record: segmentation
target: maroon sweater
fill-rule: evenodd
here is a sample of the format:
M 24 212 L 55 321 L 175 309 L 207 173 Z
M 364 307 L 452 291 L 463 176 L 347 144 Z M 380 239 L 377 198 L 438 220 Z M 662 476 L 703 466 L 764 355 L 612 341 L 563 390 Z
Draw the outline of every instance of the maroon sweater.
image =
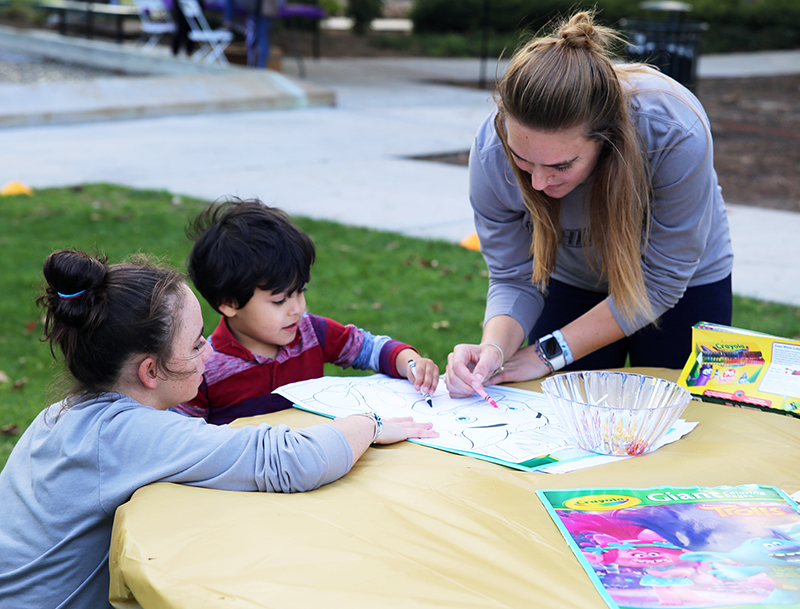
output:
M 206 362 L 204 379 L 195 398 L 189 402 L 180 404 L 173 409 L 188 415 L 205 418 L 211 424 L 225 424 L 237 418 L 273 412 L 289 408 L 293 404 L 282 396 L 272 394 L 273 390 L 288 383 L 322 377 L 324 363 L 330 363 L 346 368 L 373 370 L 395 377 L 399 376 L 395 365 L 397 354 L 410 346 L 385 336 L 375 336 L 352 325 L 345 326 L 333 320 L 306 313 L 300 321 L 297 336 L 289 345 L 280 347 L 275 359 L 254 354 L 239 343 L 230 331 L 223 316 L 209 340 L 215 351 Z

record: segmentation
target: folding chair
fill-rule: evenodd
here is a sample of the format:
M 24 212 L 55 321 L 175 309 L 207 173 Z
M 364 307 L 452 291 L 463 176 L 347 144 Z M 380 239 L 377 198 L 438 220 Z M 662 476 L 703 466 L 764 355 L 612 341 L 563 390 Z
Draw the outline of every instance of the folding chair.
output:
M 233 39 L 233 33 L 225 29 L 212 29 L 209 25 L 197 0 L 177 0 L 190 28 L 188 36 L 191 41 L 198 43 L 199 47 L 192 56 L 192 60 L 210 63 L 217 61 L 222 64 L 228 64 L 224 51 Z
M 173 20 L 169 9 L 164 5 L 163 0 L 133 0 L 138 11 L 141 22 L 141 27 L 143 36 L 148 36 L 142 48 L 143 51 L 148 52 L 152 50 L 158 43 L 161 37 L 168 34 L 173 34 L 176 30 L 176 25 Z

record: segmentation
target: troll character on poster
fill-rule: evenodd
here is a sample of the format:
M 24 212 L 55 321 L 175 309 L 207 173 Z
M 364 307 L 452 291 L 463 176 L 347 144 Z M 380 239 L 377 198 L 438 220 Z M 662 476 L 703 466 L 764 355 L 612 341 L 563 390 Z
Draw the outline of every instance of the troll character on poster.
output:
M 772 487 L 750 486 L 678 489 L 586 489 L 570 491 L 538 491 L 551 515 L 611 608 L 702 607 L 800 606 L 800 514 L 793 502 Z

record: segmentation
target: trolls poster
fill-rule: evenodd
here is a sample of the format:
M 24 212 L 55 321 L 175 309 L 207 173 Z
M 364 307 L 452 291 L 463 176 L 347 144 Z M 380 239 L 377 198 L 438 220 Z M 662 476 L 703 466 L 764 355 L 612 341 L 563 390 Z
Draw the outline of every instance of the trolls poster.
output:
M 690 608 L 800 607 L 800 509 L 784 492 L 772 486 L 747 485 L 726 487 L 578 489 L 566 490 L 541 490 L 537 493 L 564 537 L 609 607 L 613 609 L 677 607 Z
M 693 350 L 678 380 L 689 392 L 705 401 L 769 410 L 800 416 L 800 342 L 742 329 L 702 322 L 692 327 Z

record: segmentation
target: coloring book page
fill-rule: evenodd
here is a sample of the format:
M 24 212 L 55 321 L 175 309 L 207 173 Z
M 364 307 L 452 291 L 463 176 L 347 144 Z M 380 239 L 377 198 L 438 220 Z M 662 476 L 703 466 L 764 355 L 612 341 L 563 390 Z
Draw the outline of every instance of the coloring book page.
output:
M 499 386 L 486 387 L 487 393 L 498 403 L 496 409 L 477 394 L 466 398 L 451 398 L 442 379 L 432 397 L 433 407 L 429 406 L 423 397 L 409 381 L 379 374 L 366 377 L 325 377 L 289 384 L 274 390 L 301 409 L 331 417 L 338 417 L 372 410 L 383 418 L 412 416 L 418 422 L 432 422 L 440 438 L 409 440 L 423 445 L 471 456 L 527 471 L 537 470 L 558 462 L 593 458 L 591 465 L 616 460 L 622 457 L 601 457 L 581 450 L 571 444 L 545 396 L 540 393 Z
M 537 494 L 597 590 L 610 609 L 659 609 L 664 607 L 746 609 L 762 607 L 800 608 L 800 562 L 800 509 L 782 490 L 770 486 L 749 484 L 741 486 L 622 488 L 542 489 Z

